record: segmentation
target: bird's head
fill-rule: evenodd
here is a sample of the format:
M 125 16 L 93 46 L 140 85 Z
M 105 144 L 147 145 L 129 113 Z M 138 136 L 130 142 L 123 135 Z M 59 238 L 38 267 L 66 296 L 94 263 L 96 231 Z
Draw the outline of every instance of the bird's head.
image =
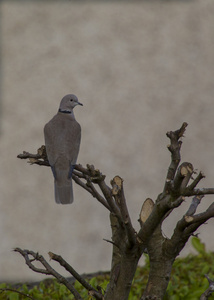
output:
M 73 94 L 67 94 L 69 95 L 64 96 L 61 101 L 60 104 L 59 110 L 64 111 L 68 111 L 68 112 L 73 110 L 73 109 L 76 105 L 80 105 L 82 106 L 83 104 L 79 102 L 77 97 Z

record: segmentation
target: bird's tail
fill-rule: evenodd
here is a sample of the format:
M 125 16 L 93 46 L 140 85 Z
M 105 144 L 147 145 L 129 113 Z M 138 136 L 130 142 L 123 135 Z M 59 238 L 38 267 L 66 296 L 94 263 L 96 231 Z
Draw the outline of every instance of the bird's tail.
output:
M 73 193 L 72 180 L 69 181 L 69 185 L 59 185 L 55 179 L 54 187 L 55 191 L 55 199 L 56 203 L 61 204 L 71 204 L 73 201 Z

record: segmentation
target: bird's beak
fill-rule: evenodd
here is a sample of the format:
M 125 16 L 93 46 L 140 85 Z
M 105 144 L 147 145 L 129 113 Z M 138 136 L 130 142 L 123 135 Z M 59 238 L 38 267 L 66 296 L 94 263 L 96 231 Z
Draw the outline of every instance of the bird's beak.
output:
M 77 102 L 77 104 L 83 106 L 83 104 L 79 102 Z

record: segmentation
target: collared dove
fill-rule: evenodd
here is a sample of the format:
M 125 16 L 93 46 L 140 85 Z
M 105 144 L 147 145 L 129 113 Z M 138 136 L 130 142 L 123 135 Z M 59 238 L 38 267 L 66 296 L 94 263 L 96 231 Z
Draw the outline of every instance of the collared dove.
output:
M 77 97 L 73 94 L 69 94 L 62 98 L 58 112 L 44 127 L 44 133 L 47 156 L 54 176 L 55 198 L 56 203 L 68 204 L 73 202 L 72 175 L 73 169 L 76 163 L 79 151 L 81 136 L 81 128 L 79 124 L 75 119 L 73 109 L 76 105 L 84 105 L 79 102 Z

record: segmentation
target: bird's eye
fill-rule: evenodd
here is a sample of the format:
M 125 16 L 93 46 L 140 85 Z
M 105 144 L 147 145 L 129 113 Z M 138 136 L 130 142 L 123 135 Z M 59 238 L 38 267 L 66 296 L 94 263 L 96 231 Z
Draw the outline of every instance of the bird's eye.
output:
M 70 99 L 71 103 L 73 100 L 74 99 Z

